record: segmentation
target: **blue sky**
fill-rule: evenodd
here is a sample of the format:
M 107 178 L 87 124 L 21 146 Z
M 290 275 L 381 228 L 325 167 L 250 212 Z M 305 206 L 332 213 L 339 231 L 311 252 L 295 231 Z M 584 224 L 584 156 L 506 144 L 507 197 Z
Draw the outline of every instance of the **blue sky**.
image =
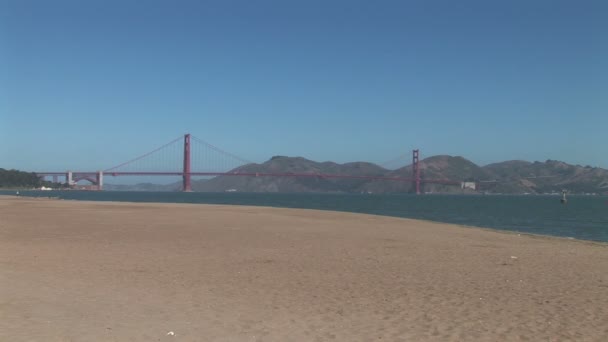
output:
M 384 162 L 419 147 L 423 158 L 438 154 L 461 155 L 479 164 L 513 159 L 536 160 L 554 159 L 608 168 L 608 1 L 353 1 L 36 1 L 4 0 L 0 2 L 0 167 L 29 170 L 104 169 L 150 150 L 188 132 L 248 160 L 261 162 L 275 155 L 301 156 L 315 160 Z

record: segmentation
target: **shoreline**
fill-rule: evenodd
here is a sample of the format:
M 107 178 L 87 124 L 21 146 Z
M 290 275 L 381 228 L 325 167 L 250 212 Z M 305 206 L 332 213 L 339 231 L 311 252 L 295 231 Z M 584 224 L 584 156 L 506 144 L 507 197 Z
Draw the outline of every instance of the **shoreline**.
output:
M 468 229 L 478 229 L 486 231 L 510 235 L 514 234 L 520 236 L 528 236 L 534 238 L 543 238 L 563 240 L 602 245 L 608 247 L 608 241 L 589 240 L 572 237 L 559 236 L 555 235 L 529 233 L 521 231 L 489 227 L 460 224 L 441 221 L 430 220 L 378 214 L 364 213 L 326 209 L 316 209 L 272 206 L 237 204 L 190 203 L 166 202 L 147 202 L 92 200 L 66 199 L 58 197 L 15 195 L 4 195 L 0 194 L 0 199 L 4 197 L 17 199 L 22 198 L 46 200 L 74 201 L 93 204 L 98 203 L 122 203 L 138 205 L 143 204 L 157 204 L 180 205 L 205 206 L 232 206 L 258 208 L 281 209 L 289 209 L 315 211 L 341 213 L 360 215 L 368 215 L 386 218 L 390 218 L 449 225 L 456 227 Z

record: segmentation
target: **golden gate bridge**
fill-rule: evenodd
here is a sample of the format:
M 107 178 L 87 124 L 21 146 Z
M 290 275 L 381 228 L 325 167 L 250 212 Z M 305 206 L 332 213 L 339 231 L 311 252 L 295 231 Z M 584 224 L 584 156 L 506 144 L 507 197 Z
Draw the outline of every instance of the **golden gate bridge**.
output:
M 312 172 L 247 172 L 240 170 L 242 166 L 253 163 L 221 149 L 209 143 L 190 134 L 185 134 L 151 151 L 130 160 L 104 170 L 94 171 L 75 171 L 51 172 L 47 171 L 35 172 L 41 178 L 52 177 L 54 182 L 58 182 L 59 178 L 63 177 L 66 183 L 71 186 L 82 180 L 90 182 L 93 190 L 102 190 L 105 176 L 182 176 L 182 191 L 187 192 L 192 191 L 191 177 L 202 176 L 263 177 L 325 178 L 330 179 L 359 179 L 410 182 L 416 194 L 421 194 L 421 184 L 426 183 L 450 185 L 461 185 L 460 181 L 440 179 L 425 179 L 421 177 L 419 155 L 419 149 L 412 150 L 412 174 L 408 177 L 392 177 L 372 175 L 327 174 Z

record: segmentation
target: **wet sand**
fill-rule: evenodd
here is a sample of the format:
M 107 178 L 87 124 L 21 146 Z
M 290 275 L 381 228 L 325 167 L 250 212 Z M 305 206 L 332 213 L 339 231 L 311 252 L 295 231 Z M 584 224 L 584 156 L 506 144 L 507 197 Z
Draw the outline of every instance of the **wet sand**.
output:
M 67 201 L 0 196 L 0 341 L 496 341 L 606 341 L 608 334 L 608 244 L 524 235 L 405 219 L 323 211 L 216 205 L 107 203 Z

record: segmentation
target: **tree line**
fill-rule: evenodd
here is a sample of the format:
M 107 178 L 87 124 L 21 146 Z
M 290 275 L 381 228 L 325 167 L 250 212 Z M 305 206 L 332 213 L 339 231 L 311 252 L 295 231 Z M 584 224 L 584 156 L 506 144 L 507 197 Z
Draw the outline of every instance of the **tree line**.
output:
M 42 186 L 53 187 L 59 187 L 63 185 L 42 180 L 36 173 L 30 172 L 25 172 L 17 170 L 7 170 L 0 167 L 0 188 L 38 188 Z

